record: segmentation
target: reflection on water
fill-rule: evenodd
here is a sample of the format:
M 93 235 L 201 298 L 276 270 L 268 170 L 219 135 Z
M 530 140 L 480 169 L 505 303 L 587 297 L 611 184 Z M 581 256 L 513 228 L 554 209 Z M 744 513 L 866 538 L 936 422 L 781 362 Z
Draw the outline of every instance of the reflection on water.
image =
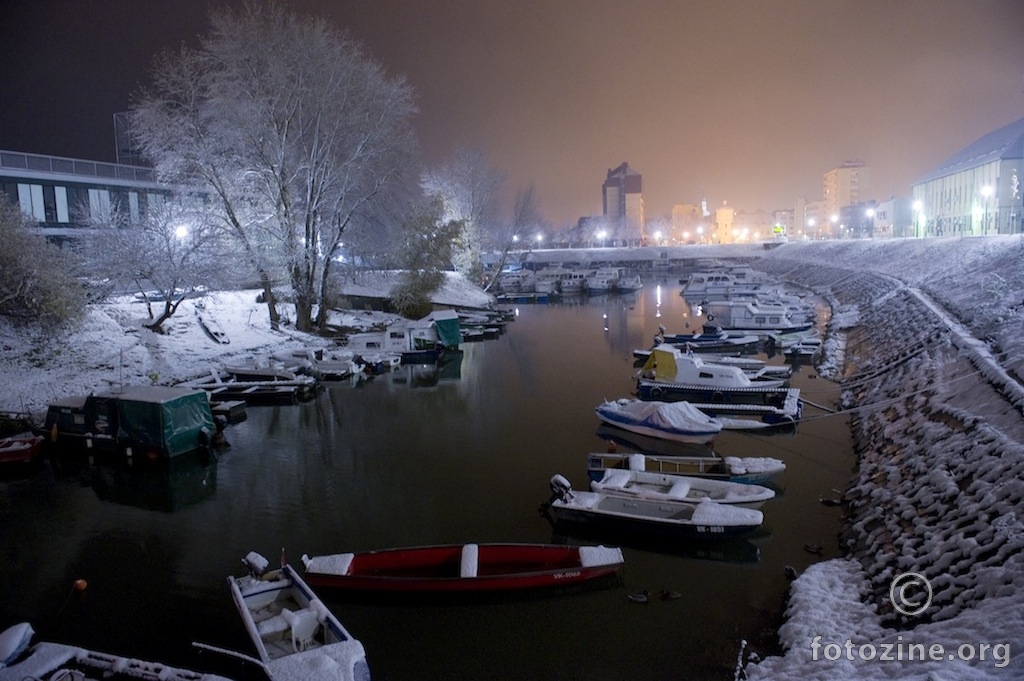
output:
M 141 465 L 131 466 L 123 462 L 114 462 L 95 464 L 81 469 L 80 474 L 90 482 L 98 498 L 110 502 L 170 513 L 195 504 L 212 496 L 216 489 L 217 454 L 197 451 L 169 459 Z M 75 466 L 74 462 L 64 462 L 64 468 Z
M 593 409 L 606 399 L 630 396 L 635 388 L 632 350 L 649 347 L 660 323 L 675 332 L 699 327 L 674 283 L 652 281 L 634 295 L 583 297 L 548 305 L 523 305 L 500 338 L 464 345 L 461 354 L 441 367 L 409 365 L 370 380 L 331 383 L 308 403 L 248 408 L 248 418 L 225 431 L 231 447 L 208 464 L 157 474 L 100 467 L 83 475 L 44 470 L 25 480 L 0 481 L 0 555 L 4 556 L 5 579 L 0 582 L 0 625 L 28 619 L 42 636 L 124 654 L 196 666 L 192 640 L 246 651 L 247 640 L 224 582 L 249 550 L 289 557 L 431 544 L 496 541 L 541 542 L 582 540 L 557 534 L 537 509 L 549 496 L 548 480 L 561 472 L 579 489 L 587 485 L 586 454 L 607 447 Z M 715 451 L 733 456 L 771 456 L 786 461 L 785 493 L 765 504 L 763 533 L 725 544 L 670 546 L 599 534 L 588 541 L 623 544 L 626 561 L 621 586 L 535 599 L 449 605 L 345 603 L 328 592 L 320 595 L 364 645 L 375 680 L 568 678 L 731 679 L 740 637 L 756 643 L 789 586 L 783 568 L 835 556 L 841 508 L 825 508 L 817 499 L 845 486 L 853 464 L 848 429 L 840 418 L 806 419 L 792 438 L 725 432 L 715 440 Z M 793 379 L 814 403 L 830 404 L 836 387 L 800 374 Z M 684 596 L 670 604 L 629 605 L 627 592 L 677 590 Z M 66 598 L 72 580 L 82 577 L 91 585 L 81 597 Z M 824 546 L 822 556 L 807 553 L 804 544 Z

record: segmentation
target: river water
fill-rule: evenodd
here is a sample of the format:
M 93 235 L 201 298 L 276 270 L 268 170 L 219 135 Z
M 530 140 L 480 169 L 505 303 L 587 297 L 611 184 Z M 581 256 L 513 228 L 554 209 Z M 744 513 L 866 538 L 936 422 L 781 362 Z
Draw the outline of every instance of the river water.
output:
M 765 527 L 750 538 L 722 544 L 637 544 L 624 537 L 568 537 L 540 513 L 552 474 L 561 473 L 578 488 L 586 487 L 585 454 L 606 448 L 593 409 L 604 399 L 629 396 L 635 386 L 632 350 L 649 347 L 660 323 L 672 334 L 699 327 L 674 278 L 647 281 L 638 294 L 587 298 L 548 305 L 519 305 L 516 319 L 499 339 L 464 345 L 463 357 L 438 370 L 409 366 L 369 381 L 331 384 L 313 400 L 298 405 L 249 407 L 247 420 L 227 427 L 228 448 L 212 460 L 193 456 L 156 471 L 60 459 L 31 474 L 0 479 L 0 627 L 29 620 L 43 639 L 207 669 L 215 663 L 190 646 L 195 641 L 251 652 L 229 594 L 225 576 L 242 573 L 241 558 L 250 550 L 300 563 L 300 556 L 426 544 L 499 541 L 596 542 L 624 545 L 625 564 L 621 578 L 586 589 L 469 601 L 356 600 L 320 593 L 355 637 L 364 643 L 374 679 L 732 679 L 740 651 L 769 654 L 787 589 L 786 565 L 801 570 L 816 560 L 837 556 L 841 509 L 820 502 L 845 486 L 855 466 L 847 421 L 808 405 L 796 433 L 771 435 L 727 432 L 716 438 L 715 449 L 722 455 L 777 457 L 788 469 L 776 482 L 777 498 L 764 505 Z M 835 406 L 839 389 L 803 366 L 791 380 L 814 405 Z M 645 590 L 652 594 L 646 606 L 633 603 L 627 595 Z M 683 597 L 665 602 L 656 596 L 661 589 L 679 591 Z M 72 588 L 78 578 L 89 584 L 82 592 Z

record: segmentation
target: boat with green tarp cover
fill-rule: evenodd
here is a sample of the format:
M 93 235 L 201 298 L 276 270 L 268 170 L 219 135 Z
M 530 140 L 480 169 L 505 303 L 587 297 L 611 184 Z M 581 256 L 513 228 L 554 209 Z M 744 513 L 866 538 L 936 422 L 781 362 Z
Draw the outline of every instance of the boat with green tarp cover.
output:
M 77 446 L 100 451 L 123 453 L 128 456 L 144 455 L 152 459 L 173 457 L 209 446 L 216 430 L 208 397 L 204 390 L 176 387 L 154 386 L 128 386 L 118 389 L 60 400 L 49 405 L 42 433 L 59 446 Z

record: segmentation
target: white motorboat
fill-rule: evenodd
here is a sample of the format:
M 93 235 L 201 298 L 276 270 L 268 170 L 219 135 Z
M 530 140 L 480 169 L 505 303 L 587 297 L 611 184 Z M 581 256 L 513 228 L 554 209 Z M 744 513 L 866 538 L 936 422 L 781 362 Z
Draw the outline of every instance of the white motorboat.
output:
M 606 469 L 601 479 L 591 482 L 591 490 L 595 492 L 617 493 L 642 498 L 658 500 L 699 502 L 707 500 L 725 504 L 733 504 L 755 509 L 760 508 L 764 502 L 775 497 L 775 491 L 765 486 L 704 478 L 628 469 Z
M 704 309 L 709 322 L 713 321 L 725 329 L 747 332 L 786 333 L 805 331 L 814 325 L 813 316 L 802 315 L 798 317 L 793 316 L 784 305 L 745 300 L 725 300 L 709 303 Z
M 596 525 L 612 530 L 663 534 L 678 538 L 695 539 L 710 539 L 750 532 L 760 527 L 763 521 L 763 514 L 757 510 L 705 500 L 698 503 L 687 501 L 649 499 L 605 492 L 574 491 L 567 479 L 560 475 L 554 475 L 550 482 L 552 493 L 548 508 L 557 521 Z
M 350 634 L 290 565 L 286 564 L 275 570 L 268 570 L 269 562 L 257 552 L 250 552 L 243 561 L 251 572 L 245 576 L 228 578 L 233 599 L 259 659 L 267 670 L 269 678 L 318 679 L 337 681 L 369 681 L 370 675 L 363 645 Z
M 610 268 L 600 268 L 594 272 L 587 278 L 585 283 L 588 293 L 597 294 L 616 292 L 627 292 L 640 290 L 643 285 L 639 275 L 629 276 L 624 268 L 614 267 Z
M 29 622 L 23 622 L 11 626 L 0 633 L 0 681 L 21 681 L 46 679 L 52 681 L 63 679 L 74 681 L 115 681 L 122 679 L 149 681 L 230 681 L 222 676 L 168 665 L 160 662 L 144 660 L 93 650 L 67 644 L 43 641 L 32 644 L 31 640 L 35 633 Z
M 716 390 L 746 388 L 783 388 L 787 379 L 769 376 L 763 373 L 750 377 L 740 367 L 723 365 L 706 362 L 689 351 L 684 352 L 672 345 L 662 344 L 655 347 L 640 371 L 640 378 L 661 382 L 688 386 L 703 390 Z

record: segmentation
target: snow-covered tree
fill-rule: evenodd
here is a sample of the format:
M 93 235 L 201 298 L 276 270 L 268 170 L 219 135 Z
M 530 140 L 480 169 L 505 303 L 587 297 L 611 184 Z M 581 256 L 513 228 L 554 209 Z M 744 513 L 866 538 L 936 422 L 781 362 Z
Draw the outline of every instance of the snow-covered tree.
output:
M 484 290 L 488 292 L 500 278 L 502 270 L 508 258 L 510 250 L 518 243 L 527 232 L 536 225 L 539 218 L 539 210 L 534 190 L 531 186 L 517 194 L 513 207 L 513 211 L 510 223 L 501 235 L 500 256 L 494 267 L 494 273 L 490 280 L 485 283 Z
M 80 318 L 86 301 L 83 287 L 74 276 L 76 263 L 72 255 L 56 246 L 46 242 L 43 236 L 34 232 L 34 224 L 4 195 L 0 193 L 0 316 L 38 324 L 51 329 Z
M 229 247 L 222 232 L 210 223 L 204 203 L 195 199 L 184 198 L 150 203 L 143 215 L 134 220 L 124 211 L 94 217 L 92 221 L 96 234 L 84 248 L 91 270 L 115 282 L 123 289 L 137 288 L 145 300 L 151 321 L 144 326 L 161 334 L 164 323 L 173 316 L 183 301 L 198 294 L 212 284 L 217 283 L 228 268 L 224 263 L 231 260 L 224 251 Z M 159 313 L 153 312 L 153 301 L 162 304 Z
M 297 329 L 306 330 L 326 324 L 326 282 L 343 243 L 343 234 L 416 173 L 416 145 L 409 118 L 416 112 L 411 88 L 400 78 L 392 78 L 349 37 L 320 20 L 301 17 L 274 3 L 247 2 L 239 9 L 211 13 L 211 29 L 198 50 L 186 49 L 162 55 L 154 67 L 154 83 L 134 104 L 133 124 L 142 148 L 166 180 L 191 186 L 208 195 L 224 228 L 239 242 L 262 284 L 273 324 L 278 323 L 273 286 L 286 282 L 295 301 Z
M 497 194 L 504 180 L 503 175 L 487 163 L 482 153 L 477 150 L 460 146 L 451 159 L 438 168 L 424 171 L 420 183 L 425 195 L 441 202 L 443 220 L 462 224 L 462 230 L 457 236 L 452 254 L 454 268 L 472 281 L 479 282 L 482 278 L 481 251 L 491 246 L 494 239 L 493 231 L 496 208 Z

